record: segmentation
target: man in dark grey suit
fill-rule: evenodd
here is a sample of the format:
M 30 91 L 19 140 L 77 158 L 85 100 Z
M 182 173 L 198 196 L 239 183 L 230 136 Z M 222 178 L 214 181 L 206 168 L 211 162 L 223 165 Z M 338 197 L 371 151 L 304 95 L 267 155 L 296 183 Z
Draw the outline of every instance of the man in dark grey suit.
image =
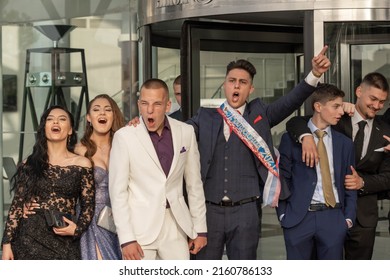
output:
M 234 61 L 228 64 L 224 85 L 226 101 L 219 109 L 209 108 L 200 108 L 197 115 L 187 121 L 195 128 L 201 160 L 201 172 L 205 193 L 207 210 L 208 244 L 196 257 L 196 259 L 221 259 L 225 245 L 228 259 L 256 259 L 259 236 L 259 224 L 258 207 L 262 202 L 263 191 L 265 183 L 269 177 L 270 169 L 264 165 L 262 160 L 244 143 L 244 138 L 238 131 L 237 126 L 232 127 L 224 113 L 223 106 L 233 113 L 243 126 L 255 130 L 254 135 L 259 136 L 262 143 L 269 148 L 270 156 L 275 161 L 277 157 L 274 151 L 270 129 L 286 118 L 301 106 L 306 99 L 314 91 L 320 77 L 330 66 L 330 62 L 325 55 L 327 48 L 325 46 L 318 56 L 314 57 L 312 61 L 313 69 L 305 79 L 289 93 L 272 104 L 265 104 L 258 98 L 247 103 L 249 95 L 254 91 L 253 80 L 256 70 L 252 64 L 245 60 Z M 287 196 L 282 186 L 281 194 L 282 198 Z M 231 128 L 235 133 L 229 133 Z M 235 110 L 239 111 L 241 117 Z
M 183 121 L 183 118 L 181 108 L 181 75 L 180 75 L 176 77 L 173 83 L 173 86 L 175 98 L 177 102 L 180 107 L 179 109 L 171 113 L 169 116 L 177 120 L 182 121 Z
M 389 142 L 382 136 L 390 134 L 390 126 L 382 120 L 377 114 L 383 107 L 388 97 L 389 86 L 385 77 L 379 73 L 369 73 L 363 79 L 361 84 L 356 90 L 356 94 L 357 98 L 355 106 L 356 110 L 352 117 L 345 115 L 334 128 L 343 133 L 354 140 L 355 149 L 358 147 L 357 138 L 359 127 L 358 123 L 365 121 L 363 130 L 364 132 L 362 146 L 359 150 L 357 158 L 356 167 L 357 175 L 346 175 L 345 186 L 348 190 L 358 190 L 357 211 L 357 215 L 356 222 L 350 230 L 348 237 L 345 243 L 345 259 L 371 259 L 373 251 L 375 239 L 375 234 L 378 218 L 378 208 L 377 203 L 378 195 L 390 189 L 390 154 L 383 151 L 383 149 Z M 313 160 L 316 156 L 315 145 L 312 136 L 306 137 L 302 137 L 305 133 L 310 133 L 307 129 L 306 121 L 302 118 L 297 117 L 292 119 L 288 122 L 286 127 L 288 132 L 298 141 L 303 138 L 303 153 L 302 158 L 306 159 L 306 163 L 312 165 Z M 307 142 L 310 142 L 310 148 L 307 147 Z

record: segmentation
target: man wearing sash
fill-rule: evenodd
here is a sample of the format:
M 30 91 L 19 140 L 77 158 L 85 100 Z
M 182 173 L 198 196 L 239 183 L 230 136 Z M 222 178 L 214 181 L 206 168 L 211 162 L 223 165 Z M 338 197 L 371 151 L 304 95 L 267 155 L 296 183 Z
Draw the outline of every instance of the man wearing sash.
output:
M 258 211 L 260 204 L 276 207 L 279 198 L 286 198 L 288 193 L 280 182 L 277 157 L 273 147 L 271 132 L 271 128 L 281 122 L 299 108 L 315 89 L 320 77 L 330 66 L 330 60 L 325 56 L 326 46 L 312 60 L 312 70 L 305 79 L 289 93 L 271 104 L 264 104 L 258 97 L 248 103 L 248 97 L 254 90 L 253 79 L 257 69 L 247 60 L 237 60 L 228 64 L 224 86 L 226 101 L 219 109 L 209 108 L 200 108 L 197 114 L 187 122 L 194 126 L 200 152 L 202 181 L 204 185 L 207 211 L 208 243 L 197 255 L 195 259 L 222 259 L 225 245 L 228 259 L 256 259 L 260 232 Z

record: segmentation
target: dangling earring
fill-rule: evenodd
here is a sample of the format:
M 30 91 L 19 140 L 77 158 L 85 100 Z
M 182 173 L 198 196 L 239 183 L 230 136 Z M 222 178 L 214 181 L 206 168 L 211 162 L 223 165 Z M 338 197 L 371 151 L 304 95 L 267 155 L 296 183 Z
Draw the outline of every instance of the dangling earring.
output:
M 67 144 L 69 147 L 71 139 L 71 135 L 68 135 L 67 140 Z

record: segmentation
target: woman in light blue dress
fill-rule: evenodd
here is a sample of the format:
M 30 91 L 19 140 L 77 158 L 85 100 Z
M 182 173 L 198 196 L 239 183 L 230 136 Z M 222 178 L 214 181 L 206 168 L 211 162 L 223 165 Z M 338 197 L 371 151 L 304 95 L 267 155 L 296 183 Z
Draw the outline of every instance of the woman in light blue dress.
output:
M 124 118 L 119 108 L 114 100 L 106 94 L 102 94 L 95 97 L 89 104 L 87 112 L 87 122 L 85 132 L 80 143 L 76 145 L 75 152 L 88 158 L 93 162 L 94 168 L 94 175 L 96 192 L 95 197 L 95 213 L 91 223 L 87 231 L 81 236 L 81 251 L 82 259 L 89 260 L 96 260 L 100 259 L 107 260 L 111 260 L 122 259 L 122 255 L 119 242 L 117 235 L 97 225 L 97 221 L 100 213 L 104 206 L 111 206 L 108 188 L 108 174 L 109 158 L 113 134 L 124 125 Z

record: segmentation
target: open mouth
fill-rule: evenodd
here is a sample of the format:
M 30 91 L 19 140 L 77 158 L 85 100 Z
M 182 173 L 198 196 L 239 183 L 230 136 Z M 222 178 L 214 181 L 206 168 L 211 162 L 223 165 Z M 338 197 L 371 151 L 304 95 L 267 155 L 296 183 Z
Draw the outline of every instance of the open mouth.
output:
M 58 127 L 52 127 L 51 130 L 53 132 L 59 132 L 62 130 Z
M 147 118 L 147 121 L 149 125 L 153 125 L 154 123 L 154 119 L 152 118 Z
M 238 92 L 234 92 L 232 96 L 233 101 L 236 101 L 234 102 L 238 101 L 239 97 L 239 93 Z
M 103 118 L 99 118 L 101 119 L 98 119 L 98 123 L 102 124 L 106 124 L 107 123 L 107 119 Z

